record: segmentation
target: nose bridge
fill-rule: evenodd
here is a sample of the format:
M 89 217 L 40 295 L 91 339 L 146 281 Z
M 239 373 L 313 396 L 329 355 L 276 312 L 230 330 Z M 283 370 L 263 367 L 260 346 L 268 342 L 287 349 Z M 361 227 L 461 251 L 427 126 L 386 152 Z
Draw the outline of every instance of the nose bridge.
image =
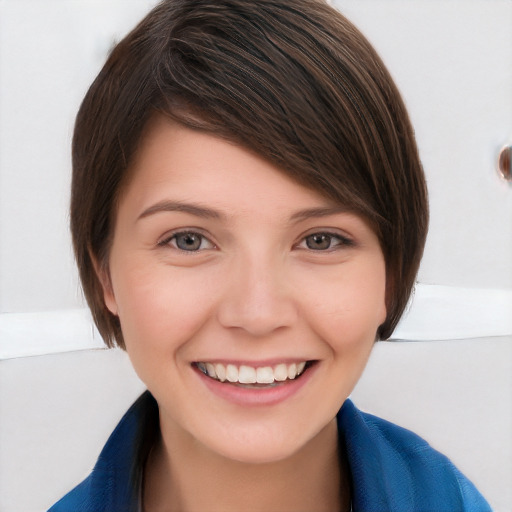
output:
M 296 318 L 296 307 L 293 296 L 286 284 L 286 265 L 284 261 L 270 251 L 246 251 L 234 261 L 230 270 L 229 284 L 219 307 L 219 320 L 226 327 L 234 327 L 242 329 L 254 336 L 264 336 L 279 328 L 291 325 Z

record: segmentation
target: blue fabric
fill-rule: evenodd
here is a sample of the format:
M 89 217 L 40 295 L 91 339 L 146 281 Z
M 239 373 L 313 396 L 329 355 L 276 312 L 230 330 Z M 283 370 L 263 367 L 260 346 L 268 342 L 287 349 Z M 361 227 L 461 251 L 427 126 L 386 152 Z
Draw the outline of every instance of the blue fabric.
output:
M 421 438 L 409 431 L 372 415 L 360 411 L 347 399 L 337 416 L 340 445 L 345 447 L 351 474 L 353 512 L 483 512 L 492 511 L 490 507 L 471 482 L 461 474 L 447 458 L 433 449 Z M 149 411 L 156 409 L 156 402 L 147 391 L 127 412 L 108 440 L 91 475 L 51 508 L 49 512 L 137 512 L 139 508 L 138 498 L 141 472 L 136 463 L 139 458 L 141 432 Z
M 147 418 L 157 406 L 155 400 L 149 392 L 145 392 L 132 406 L 121 420 L 109 438 L 99 457 L 91 474 L 81 483 L 48 510 L 52 512 L 139 512 L 138 496 L 141 477 L 141 472 L 137 465 L 141 439 L 143 435 L 143 428 Z
M 341 443 L 346 448 L 352 480 L 353 502 L 353 511 L 384 512 L 455 512 L 459 511 L 472 512 L 492 511 L 490 507 L 471 482 L 451 463 L 449 459 L 432 448 L 428 443 L 412 432 L 375 416 L 359 411 L 349 399 L 344 404 L 337 417 Z

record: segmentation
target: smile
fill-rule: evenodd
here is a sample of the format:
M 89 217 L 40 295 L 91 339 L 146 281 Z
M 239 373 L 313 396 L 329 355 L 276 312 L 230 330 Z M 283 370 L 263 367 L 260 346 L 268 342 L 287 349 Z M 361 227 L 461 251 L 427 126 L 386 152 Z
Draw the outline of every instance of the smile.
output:
M 295 379 L 301 375 L 309 365 L 306 360 L 301 362 L 288 364 L 282 363 L 273 366 L 255 367 L 247 365 L 240 365 L 203 362 L 198 362 L 194 365 L 205 375 L 220 382 L 225 382 L 243 384 L 263 384 L 268 385 Z

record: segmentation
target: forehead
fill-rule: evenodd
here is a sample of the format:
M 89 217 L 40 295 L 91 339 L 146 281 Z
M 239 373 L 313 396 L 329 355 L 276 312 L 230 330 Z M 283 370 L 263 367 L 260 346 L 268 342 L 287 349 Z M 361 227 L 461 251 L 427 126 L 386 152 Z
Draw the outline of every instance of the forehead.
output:
M 173 200 L 200 203 L 207 202 L 216 208 L 228 210 L 232 208 L 249 210 L 257 204 L 272 209 L 273 213 L 292 206 L 298 209 L 304 204 L 308 207 L 346 209 L 312 188 L 300 184 L 279 168 L 260 156 L 241 146 L 207 133 L 189 129 L 162 116 L 157 116 L 148 124 L 129 170 L 129 179 L 120 194 L 120 205 L 130 203 L 131 207 L 142 211 L 157 202 Z

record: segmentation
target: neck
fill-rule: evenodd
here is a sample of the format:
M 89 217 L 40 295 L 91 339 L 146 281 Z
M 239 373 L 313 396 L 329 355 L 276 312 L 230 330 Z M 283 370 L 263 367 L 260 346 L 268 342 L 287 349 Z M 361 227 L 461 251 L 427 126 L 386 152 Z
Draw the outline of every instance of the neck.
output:
M 227 459 L 193 442 L 179 442 L 162 429 L 162 436 L 150 455 L 146 468 L 144 487 L 144 512 L 171 511 L 192 512 L 210 510 L 258 512 L 272 510 L 299 512 L 345 510 L 350 509 L 350 496 L 347 466 L 343 454 L 339 454 L 337 429 L 335 419 L 307 444 L 287 459 L 271 463 L 249 464 Z

